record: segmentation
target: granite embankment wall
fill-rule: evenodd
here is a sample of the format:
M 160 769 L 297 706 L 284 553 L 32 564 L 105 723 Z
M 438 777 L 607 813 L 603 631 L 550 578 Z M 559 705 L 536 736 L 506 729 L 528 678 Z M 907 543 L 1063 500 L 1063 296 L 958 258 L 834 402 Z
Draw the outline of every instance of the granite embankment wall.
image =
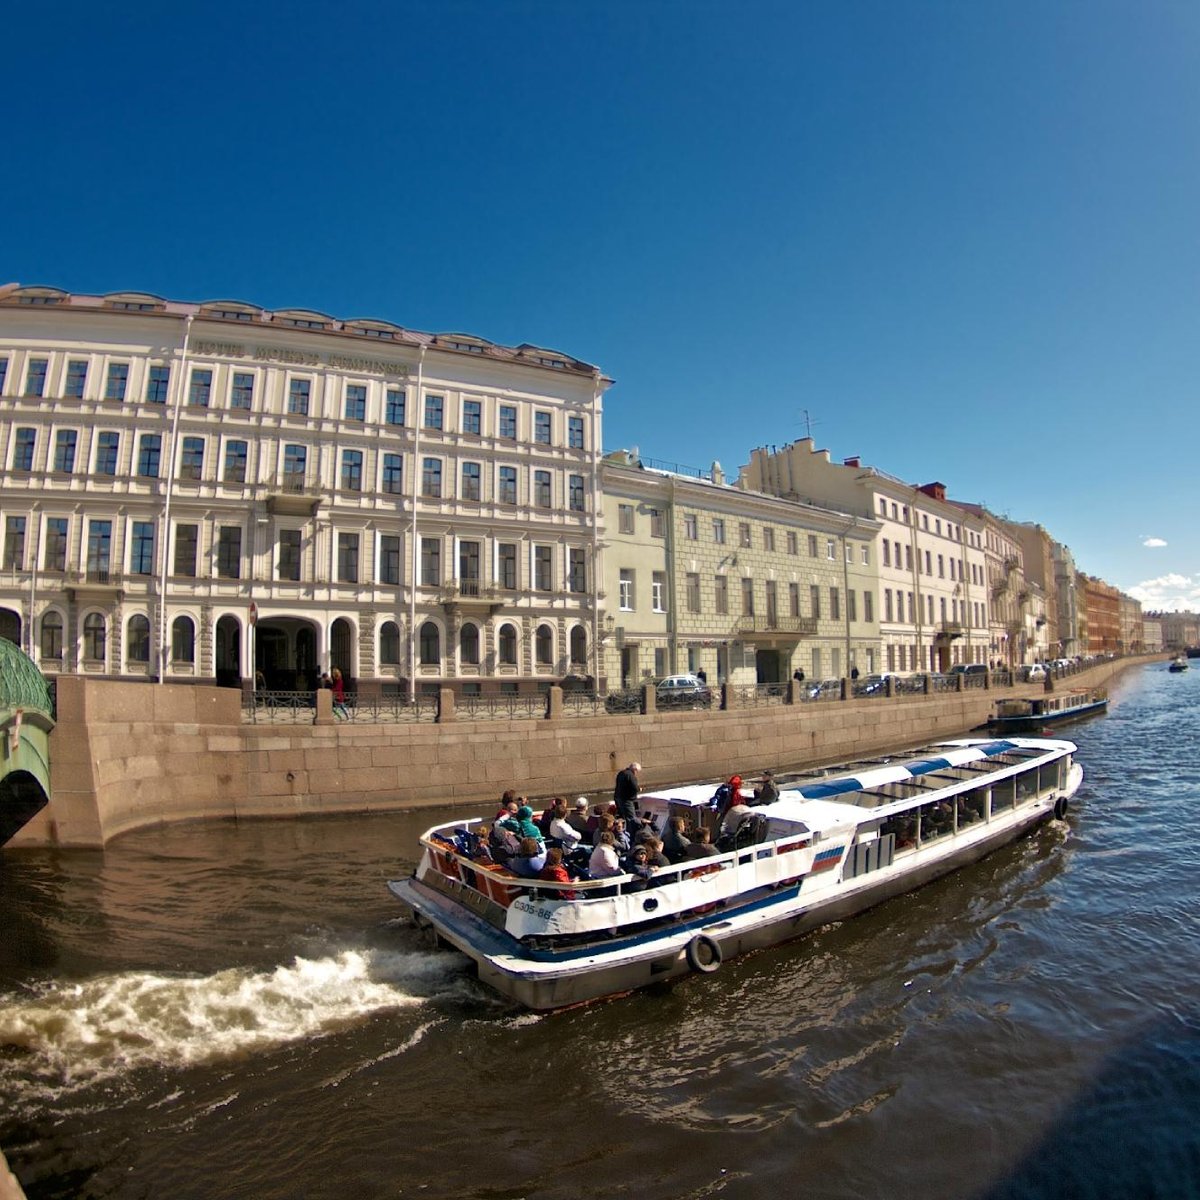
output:
M 492 800 L 508 786 L 538 797 L 554 794 L 602 794 L 611 789 L 616 771 L 633 760 L 643 763 L 644 786 L 833 761 L 961 734 L 986 720 L 998 695 L 1038 694 L 1041 686 L 709 711 L 414 724 L 359 724 L 243 725 L 239 693 L 228 689 L 132 684 L 64 677 L 58 683 L 58 724 L 51 737 L 52 800 L 8 845 L 99 847 L 118 834 L 150 824 L 209 818 L 260 818 L 405 809 Z M 1137 659 L 1103 664 L 1069 681 L 1069 686 L 1100 685 Z

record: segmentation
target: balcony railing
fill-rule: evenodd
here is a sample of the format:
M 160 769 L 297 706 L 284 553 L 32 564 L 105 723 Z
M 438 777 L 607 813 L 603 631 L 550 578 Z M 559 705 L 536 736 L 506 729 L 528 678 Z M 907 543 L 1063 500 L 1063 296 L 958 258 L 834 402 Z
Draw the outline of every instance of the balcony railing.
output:
M 814 636 L 817 632 L 818 624 L 816 618 L 773 615 L 743 615 L 735 619 L 735 624 L 738 634 L 757 633 L 784 633 L 805 636 Z

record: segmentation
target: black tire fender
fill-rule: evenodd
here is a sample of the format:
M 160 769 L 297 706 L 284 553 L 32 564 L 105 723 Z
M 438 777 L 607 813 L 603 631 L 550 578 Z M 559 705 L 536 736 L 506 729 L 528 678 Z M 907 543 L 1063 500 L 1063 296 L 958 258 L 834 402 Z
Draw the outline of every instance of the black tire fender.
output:
M 1067 796 L 1060 796 L 1055 800 L 1053 812 L 1056 819 L 1061 820 L 1065 819 L 1069 808 Z
M 700 973 L 712 973 L 718 970 L 722 962 L 723 957 L 720 945 L 715 939 L 705 934 L 698 934 L 686 946 L 686 956 L 689 967 L 694 971 Z

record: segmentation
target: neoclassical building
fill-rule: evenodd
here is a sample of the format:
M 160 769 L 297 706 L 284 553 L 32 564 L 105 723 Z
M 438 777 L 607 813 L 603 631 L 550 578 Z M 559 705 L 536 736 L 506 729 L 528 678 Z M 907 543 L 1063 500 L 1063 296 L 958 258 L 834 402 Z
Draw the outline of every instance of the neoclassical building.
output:
M 415 694 L 449 684 L 466 693 L 534 691 L 565 675 L 596 675 L 599 624 L 597 569 L 602 395 L 611 382 L 590 364 L 530 344 L 508 348 L 465 334 L 423 334 L 380 320 L 345 320 L 306 310 L 267 310 L 234 300 L 185 304 L 135 292 L 86 297 L 44 287 L 0 287 L 0 505 L 3 522 L 0 633 L 23 647 L 45 672 L 202 681 L 287 688 L 311 686 L 319 671 L 337 666 L 358 691 Z

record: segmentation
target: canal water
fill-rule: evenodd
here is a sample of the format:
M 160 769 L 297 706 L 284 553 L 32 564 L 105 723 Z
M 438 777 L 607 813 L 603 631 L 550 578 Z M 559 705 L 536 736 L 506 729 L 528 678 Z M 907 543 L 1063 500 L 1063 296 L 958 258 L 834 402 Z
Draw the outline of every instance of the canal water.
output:
M 386 892 L 385 879 L 408 873 L 427 814 L 176 827 L 124 836 L 103 853 L 0 852 L 0 1143 L 30 1199 L 92 1197 L 137 1200 L 422 1197 L 808 1197 L 911 1198 L 1186 1197 L 1200 1195 L 1200 769 L 1195 728 L 1200 706 L 1200 669 L 1173 676 L 1157 663 L 1116 680 L 1110 714 L 1072 729 L 1088 777 L 1068 816 L 958 874 L 787 946 L 726 963 L 716 975 L 549 1017 L 524 1014 L 480 988 L 458 955 L 428 948 Z

